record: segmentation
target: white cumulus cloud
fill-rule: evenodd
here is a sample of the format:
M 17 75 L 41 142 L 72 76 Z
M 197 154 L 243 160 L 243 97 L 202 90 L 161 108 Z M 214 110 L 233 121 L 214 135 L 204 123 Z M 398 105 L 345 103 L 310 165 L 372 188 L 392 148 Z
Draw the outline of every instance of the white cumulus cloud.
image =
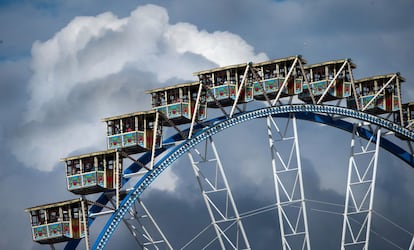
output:
M 65 157 L 74 152 L 83 152 L 90 149 L 101 150 L 105 148 L 105 128 L 100 122 L 101 118 L 150 108 L 150 98 L 144 94 L 144 90 L 194 79 L 193 72 L 213 67 L 252 61 L 258 62 L 268 59 L 265 54 L 255 52 L 253 47 L 237 35 L 224 31 L 209 32 L 198 29 L 195 25 L 187 23 L 170 24 L 167 9 L 154 5 L 138 6 L 128 17 L 120 18 L 109 12 L 94 16 L 76 17 L 47 41 L 35 41 L 32 47 L 32 58 L 31 67 L 33 72 L 29 86 L 29 98 L 21 129 L 24 133 L 19 133 L 19 138 L 14 141 L 11 147 L 18 160 L 28 166 L 45 171 L 50 171 L 57 163 L 60 158 Z

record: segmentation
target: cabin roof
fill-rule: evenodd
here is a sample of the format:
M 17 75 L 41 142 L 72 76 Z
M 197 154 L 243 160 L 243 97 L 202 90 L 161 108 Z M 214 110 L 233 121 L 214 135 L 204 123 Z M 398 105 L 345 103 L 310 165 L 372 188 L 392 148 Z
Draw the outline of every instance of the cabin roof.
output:
M 217 67 L 212 69 L 196 72 L 193 73 L 194 76 L 198 76 L 203 74 L 207 74 L 210 73 L 223 71 L 228 69 L 237 68 L 242 68 L 247 66 L 249 64 L 247 63 L 240 63 L 242 64 L 227 65 L 229 66 Z
M 142 111 L 130 113 L 120 115 L 116 116 L 109 117 L 101 119 L 102 122 L 105 122 L 113 120 L 118 120 L 123 118 L 127 118 L 129 117 L 150 114 L 154 114 L 157 112 L 154 110 L 151 110 L 147 111 Z
M 66 205 L 74 204 L 79 202 L 82 201 L 82 198 L 76 198 L 78 199 L 74 199 L 63 201 L 52 203 L 41 205 L 36 206 L 28 208 L 25 209 L 25 212 L 29 212 L 38 210 L 42 209 L 46 209 L 50 208 L 63 206 Z
M 60 161 L 76 160 L 77 159 L 96 156 L 102 155 L 106 155 L 115 153 L 118 150 L 116 149 L 110 149 L 108 150 L 99 151 L 95 152 L 89 153 L 73 156 L 68 157 L 60 159 Z
M 193 75 L 197 76 L 199 75 L 206 74 L 210 73 L 223 71 L 228 69 L 237 68 L 242 68 L 247 66 L 249 64 L 247 63 L 243 63 L 241 64 L 236 64 L 227 66 L 219 67 L 207 70 L 196 72 L 193 73 Z M 274 63 L 286 62 L 287 61 L 292 61 L 297 57 L 301 60 L 302 64 L 306 64 L 307 62 L 300 56 L 291 56 L 289 57 L 283 58 L 265 61 L 257 63 L 253 63 L 253 66 L 261 66 Z
M 400 82 L 405 82 L 405 78 L 401 76 L 399 72 L 395 73 L 393 73 L 387 74 L 379 75 L 368 77 L 362 78 L 355 81 L 355 83 L 362 83 L 377 80 L 383 79 L 387 79 L 391 78 L 396 75 L 399 79 Z
M 149 94 L 162 91 L 173 89 L 184 87 L 186 87 L 198 85 L 201 84 L 197 81 L 195 82 L 188 82 L 174 85 L 170 86 L 163 87 L 145 91 L 145 93 Z
M 348 61 L 349 62 L 352 69 L 354 69 L 356 68 L 356 64 L 355 64 L 350 60 L 352 59 L 340 59 L 338 60 L 332 60 L 319 63 L 318 63 L 307 65 L 304 67 L 305 69 L 316 68 L 323 66 L 339 64 L 341 65 L 346 61 Z
M 403 107 L 405 107 L 409 106 L 411 106 L 409 107 L 414 106 L 414 101 L 412 102 L 410 102 L 402 104 Z
M 300 59 L 302 64 L 306 64 L 308 62 L 299 55 L 297 56 L 293 56 L 277 59 L 262 62 L 256 63 L 254 63 L 253 66 L 261 66 L 274 63 L 278 63 L 292 61 L 296 59 L 298 57 L 299 61 Z

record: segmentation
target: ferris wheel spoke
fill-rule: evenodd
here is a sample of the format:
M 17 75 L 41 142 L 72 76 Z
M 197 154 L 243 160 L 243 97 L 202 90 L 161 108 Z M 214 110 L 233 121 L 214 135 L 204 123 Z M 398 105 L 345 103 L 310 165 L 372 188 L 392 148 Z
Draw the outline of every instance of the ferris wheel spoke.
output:
M 374 129 L 376 133 L 373 133 L 367 144 L 356 147 L 356 143 L 361 141 L 358 131 L 361 125 L 355 124 L 352 135 L 351 146 L 351 152 L 349 162 L 344 214 L 341 245 L 341 249 L 353 248 L 357 245 L 361 245 L 364 249 L 368 249 L 370 236 L 374 194 L 375 188 L 375 182 L 378 162 L 379 148 L 381 136 L 381 128 Z
M 272 165 L 274 177 L 274 183 L 278 210 L 279 224 L 282 241 L 282 246 L 284 250 L 293 248 L 291 246 L 300 246 L 301 249 L 310 249 L 309 234 L 307 219 L 303 184 L 301 168 L 301 162 L 296 122 L 296 117 L 293 115 L 286 123 L 283 135 L 279 132 L 281 127 L 277 125 L 275 119 L 269 116 L 267 119 L 267 126 L 269 139 L 269 143 L 272 159 Z M 291 143 L 289 152 L 283 152 L 282 147 L 286 143 Z M 273 136 L 273 129 L 281 137 L 276 140 Z
M 211 222 L 214 228 L 216 236 L 206 247 L 214 243 L 217 239 L 221 248 L 225 249 L 229 247 L 236 249 L 250 249 L 250 245 L 240 216 L 224 171 L 224 169 L 213 139 L 209 137 L 204 145 L 205 148 L 200 150 L 194 150 L 188 154 L 194 173 L 199 185 L 202 196 L 210 216 Z M 196 162 L 195 157 L 198 157 Z

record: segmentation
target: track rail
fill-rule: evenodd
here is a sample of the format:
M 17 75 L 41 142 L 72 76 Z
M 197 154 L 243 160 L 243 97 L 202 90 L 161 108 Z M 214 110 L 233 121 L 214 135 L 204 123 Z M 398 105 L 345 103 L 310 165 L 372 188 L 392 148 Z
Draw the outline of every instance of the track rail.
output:
M 238 114 L 231 118 L 221 117 L 205 122 L 210 125 L 200 130 L 191 138 L 174 147 L 163 157 L 155 164 L 153 170 L 148 172 L 137 182 L 132 190 L 127 195 L 121 203 L 119 209 L 114 212 L 105 225 L 94 244 L 92 249 L 103 249 L 106 245 L 119 224 L 129 209 L 145 190 L 163 171 L 184 154 L 204 140 L 226 129 L 250 120 L 271 116 L 281 117 L 285 117 L 292 113 L 296 114 L 298 119 L 302 119 L 325 124 L 350 132 L 352 131 L 352 123 L 339 119 L 333 119 L 330 115 L 337 115 L 358 120 L 382 127 L 392 132 L 405 136 L 409 140 L 414 141 L 414 132 L 381 117 L 342 107 L 322 105 L 299 104 L 263 108 Z M 414 160 L 412 155 L 392 142 L 382 138 L 380 146 L 392 153 L 412 167 L 414 167 Z M 362 137 L 369 138 L 372 136 L 372 132 L 361 127 L 359 131 Z M 133 164 L 126 171 L 133 171 L 138 167 Z M 180 137 L 176 136 L 169 139 L 171 141 L 177 140 Z M 141 158 L 148 158 L 148 153 Z M 149 162 L 144 160 L 139 159 L 142 162 Z M 74 249 L 68 248 L 69 243 L 65 249 Z

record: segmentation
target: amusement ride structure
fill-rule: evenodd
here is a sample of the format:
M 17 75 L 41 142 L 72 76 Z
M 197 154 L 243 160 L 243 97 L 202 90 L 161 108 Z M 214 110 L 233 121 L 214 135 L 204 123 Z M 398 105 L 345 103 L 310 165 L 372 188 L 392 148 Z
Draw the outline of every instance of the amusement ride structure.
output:
M 401 99 L 401 84 L 406 80 L 398 73 L 386 74 L 355 80 L 352 72 L 357 66 L 349 59 L 337 60 L 309 65 L 300 55 L 257 63 L 247 63 L 216 68 L 194 73 L 198 81 L 146 91 L 151 96 L 152 110 L 120 115 L 103 119 L 107 128 L 106 138 L 107 150 L 64 158 L 67 189 L 80 198 L 32 207 L 24 210 L 30 214 L 33 240 L 41 244 L 49 244 L 53 249 L 55 243 L 66 242 L 65 249 L 75 249 L 83 238 L 87 249 L 104 249 L 121 222 L 125 223 L 128 229 L 142 249 L 156 249 L 189 248 L 202 232 L 192 239 L 184 246 L 173 246 L 141 198 L 142 194 L 162 172 L 180 158 L 188 156 L 214 231 L 214 237 L 204 244 L 204 248 L 239 249 L 252 249 L 246 229 L 218 150 L 213 136 L 229 128 L 257 118 L 267 122 L 262 131 L 267 131 L 273 183 L 275 200 L 271 207 L 278 214 L 275 223 L 280 233 L 281 245 L 276 249 L 311 249 L 309 214 L 307 208 L 308 202 L 304 188 L 297 120 L 305 120 L 330 126 L 351 133 L 345 200 L 343 204 L 342 235 L 337 247 L 343 249 L 368 249 L 371 239 L 374 198 L 379 152 L 382 147 L 410 167 L 414 167 L 414 103 L 403 103 Z M 98 217 L 108 219 L 95 240 L 90 238 L 89 231 Z M 414 249 L 414 235 L 408 231 L 408 245 L 400 249 Z M 270 208 L 261 208 L 251 212 L 256 213 Z M 91 194 L 98 198 L 91 201 Z M 210 112 L 217 115 L 209 117 Z

